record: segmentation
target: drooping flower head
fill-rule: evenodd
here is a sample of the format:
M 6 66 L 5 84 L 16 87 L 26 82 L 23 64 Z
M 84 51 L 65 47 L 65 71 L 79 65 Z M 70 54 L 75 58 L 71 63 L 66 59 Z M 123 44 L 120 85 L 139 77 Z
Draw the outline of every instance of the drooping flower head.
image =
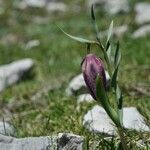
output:
M 96 100 L 96 80 L 98 74 L 101 78 L 102 78 L 104 87 L 106 88 L 106 77 L 104 67 L 102 60 L 95 55 L 93 54 L 88 54 L 83 60 L 81 66 L 82 64 L 82 70 L 84 79 L 90 93 L 92 97 Z

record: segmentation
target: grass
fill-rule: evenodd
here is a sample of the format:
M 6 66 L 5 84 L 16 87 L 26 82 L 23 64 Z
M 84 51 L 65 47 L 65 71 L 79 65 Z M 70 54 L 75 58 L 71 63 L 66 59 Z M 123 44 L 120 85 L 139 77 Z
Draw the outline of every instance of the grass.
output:
M 7 11 L 0 14 L 0 55 L 0 64 L 4 64 L 27 57 L 34 58 L 36 66 L 34 70 L 35 74 L 34 78 L 23 81 L 6 89 L 4 92 L 0 93 L 0 104 L 1 108 L 0 113 L 1 117 L 6 115 L 6 108 L 11 114 L 11 122 L 15 128 L 17 137 L 36 136 L 42 136 L 55 134 L 61 132 L 70 132 L 84 136 L 88 140 L 88 145 L 92 150 L 94 145 L 98 145 L 97 149 L 116 149 L 118 141 L 118 138 L 113 138 L 109 141 L 105 140 L 103 135 L 90 133 L 82 126 L 82 121 L 84 114 L 95 104 L 82 104 L 79 111 L 76 110 L 76 97 L 66 97 L 65 90 L 71 78 L 81 72 L 80 65 L 81 62 L 86 53 L 84 45 L 73 41 L 67 37 L 55 26 L 58 25 L 72 35 L 77 35 L 91 39 L 94 38 L 91 25 L 90 18 L 87 14 L 84 7 L 80 12 L 59 13 L 56 15 L 48 13 L 41 9 L 30 9 L 22 11 L 14 8 L 13 1 L 6 0 L 4 6 L 0 6 L 1 9 L 7 7 Z M 144 115 L 147 124 L 150 124 L 150 107 L 149 94 L 142 94 L 134 88 L 141 84 L 148 92 L 150 83 L 150 70 L 149 66 L 150 62 L 150 50 L 149 36 L 138 39 L 131 39 L 131 33 L 139 27 L 134 22 L 134 13 L 132 10 L 131 14 L 122 15 L 118 15 L 114 17 L 102 14 L 97 12 L 98 23 L 102 30 L 107 29 L 112 19 L 114 20 L 114 25 L 117 26 L 125 23 L 129 25 L 129 31 L 120 39 L 122 55 L 122 60 L 120 72 L 120 83 L 124 93 L 124 106 L 132 106 L 137 107 L 140 112 Z M 144 139 L 145 141 L 149 137 L 149 133 L 138 133 L 134 131 L 127 131 L 128 142 L 132 140 L 131 149 L 137 149 L 134 142 L 139 139 Z M 25 50 L 25 43 L 33 39 L 37 39 L 40 41 L 40 45 L 30 50 Z M 32 100 L 33 96 L 44 88 L 47 89 L 48 86 L 56 87 L 56 90 L 50 90 L 46 93 L 41 92 L 41 96 L 34 101 Z M 35 17 L 46 18 L 46 23 L 36 23 Z M 16 40 L 5 43 L 10 35 L 12 35 Z M 93 47 L 93 53 L 99 53 L 99 50 L 95 47 Z M 83 1 L 77 1 L 76 4 L 84 4 Z M 7 107 L 10 103 L 14 103 L 11 107 Z M 132 6 L 136 1 L 134 0 Z

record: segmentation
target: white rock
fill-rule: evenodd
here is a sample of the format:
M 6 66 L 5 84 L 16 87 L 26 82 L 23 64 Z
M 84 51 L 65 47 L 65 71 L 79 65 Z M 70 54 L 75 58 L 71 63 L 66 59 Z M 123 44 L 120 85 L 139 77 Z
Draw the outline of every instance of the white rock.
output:
M 80 74 L 76 76 L 70 81 L 69 85 L 66 90 L 66 95 L 70 96 L 76 93 L 82 89 L 82 88 L 85 89 L 86 89 L 86 86 L 83 76 L 82 72 L 81 74 Z M 110 77 L 107 71 L 105 71 L 106 76 L 107 84 L 109 83 Z
M 40 45 L 40 41 L 35 39 L 35 40 L 28 41 L 25 47 L 26 50 L 28 50 L 32 48 L 36 47 Z
M 83 87 L 86 87 L 85 80 L 84 82 L 83 74 L 81 74 L 77 75 L 77 76 L 73 78 L 69 84 L 68 88 L 66 90 L 66 94 L 69 96 L 73 95 L 75 93 Z
M 138 38 L 143 37 L 150 34 L 150 24 L 146 25 L 145 25 L 136 30 L 132 35 L 132 38 Z
M 55 0 L 23 0 L 17 4 L 17 8 L 24 10 L 25 9 L 29 7 L 38 8 L 44 8 L 48 11 L 52 12 L 53 11 L 58 11 L 65 12 L 67 10 L 67 6 L 66 4 L 62 2 L 58 2 Z
M 115 135 L 117 132 L 115 127 L 113 123 L 109 117 L 106 113 L 104 109 L 100 106 L 96 105 L 89 111 L 85 115 L 83 121 L 83 125 L 90 131 L 102 133 L 105 133 L 109 135 Z M 135 107 L 127 107 L 123 109 L 123 123 L 125 128 L 129 129 L 133 129 L 139 131 L 150 131 L 149 127 L 145 124 L 143 117 L 137 110 Z
M 108 0 L 108 5 L 106 5 L 106 10 L 109 11 L 110 14 L 116 14 L 121 12 L 125 12 L 125 13 L 129 12 L 129 7 L 128 0 L 110 0 L 112 1 Z
M 30 71 L 34 64 L 33 60 L 28 58 L 24 59 L 21 60 L 15 61 L 9 64 L 3 65 L 0 66 L 0 91 L 2 91 L 7 87 L 16 83 L 17 82 L 25 75 Z
M 113 27 L 112 36 L 119 38 L 123 36 L 123 34 L 127 32 L 128 30 L 128 26 L 126 25 L 121 25 L 123 26 L 119 26 L 114 28 Z M 100 37 L 102 38 L 107 36 L 108 34 L 108 30 L 104 31 L 103 31 L 99 33 Z
M 9 123 L 1 121 L 0 122 L 0 134 L 6 135 L 4 134 L 9 135 L 14 135 L 14 130 L 13 125 L 12 127 Z
M 116 14 L 121 12 L 125 12 L 125 13 L 129 12 L 130 9 L 129 6 L 128 0 L 88 0 L 87 5 L 88 3 L 88 10 L 91 6 L 91 4 L 95 4 L 96 8 L 100 9 L 98 10 L 103 10 L 108 13 L 111 14 Z
M 90 94 L 82 94 L 78 96 L 77 99 L 77 103 L 87 102 L 92 103 L 94 100 Z
M 64 12 L 67 10 L 67 5 L 62 2 L 51 2 L 47 4 L 46 7 L 47 11 L 53 12 L 57 11 Z
M 35 137 L 21 138 L 19 139 L 8 136 L 6 136 L 0 135 L 0 147 L 3 147 L 3 150 L 39 150 L 56 149 L 57 147 L 56 138 L 54 137 Z
M 143 24 L 149 22 L 150 22 L 150 3 L 146 2 L 140 2 L 142 3 L 137 3 L 135 6 L 136 15 L 135 20 L 137 24 Z
M 26 9 L 28 7 L 32 7 L 43 8 L 46 4 L 46 0 L 21 0 L 23 1 L 19 2 L 17 7 L 21 9 Z
M 95 106 L 91 109 L 91 110 L 87 112 L 87 115 L 86 113 L 83 120 L 83 124 L 88 130 L 89 128 L 89 131 L 97 133 L 97 132 L 102 133 L 104 133 L 110 135 L 115 135 L 116 133 L 115 127 L 112 122 L 110 118 L 108 116 L 103 108 L 97 105 Z
M 137 131 L 150 131 L 150 129 L 146 124 L 143 117 L 138 111 L 135 107 L 127 107 L 123 109 L 123 123 L 125 128 L 129 129 L 133 129 Z
M 84 138 L 80 136 L 79 136 L 72 134 L 62 133 L 55 136 L 36 137 L 18 138 L 12 138 L 14 137 L 0 135 L 0 147 L 4 149 L 2 150 L 55 150 L 53 149 L 62 150 L 72 149 L 77 150 L 83 150 L 84 144 Z
M 84 150 L 85 144 L 84 138 L 78 135 L 76 135 L 68 133 L 59 133 L 57 139 L 58 150 Z

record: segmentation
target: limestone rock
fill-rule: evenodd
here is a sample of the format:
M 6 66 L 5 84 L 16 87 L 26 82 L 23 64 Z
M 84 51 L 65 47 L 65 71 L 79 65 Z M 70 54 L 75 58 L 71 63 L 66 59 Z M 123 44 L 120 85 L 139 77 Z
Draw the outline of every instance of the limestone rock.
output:
M 128 0 L 88 0 L 87 4 L 88 6 L 88 11 L 91 6 L 91 4 L 94 4 L 95 6 L 98 10 L 102 10 L 105 11 L 105 12 L 113 15 L 114 14 L 123 13 L 121 12 L 125 13 L 129 12 L 130 9 L 129 6 Z
M 82 94 L 78 96 L 77 99 L 77 103 L 87 102 L 92 103 L 94 100 L 90 94 Z
M 111 120 L 108 116 L 103 108 L 97 105 L 95 106 L 91 109 L 91 110 L 87 112 L 87 115 L 86 113 L 83 120 L 83 124 L 88 130 L 89 128 L 89 131 L 97 133 L 104 133 L 108 135 L 112 135 L 111 136 L 116 134 L 115 126 L 114 125 Z
M 150 35 L 150 24 L 146 25 L 145 25 L 136 30 L 132 35 L 132 38 L 138 38 L 143 37 L 149 35 Z
M 83 121 L 83 125 L 88 129 L 93 132 L 106 133 L 107 135 L 111 135 L 111 136 L 116 134 L 116 130 L 115 126 L 109 117 L 106 113 L 104 109 L 100 106 L 97 105 L 95 106 L 85 114 Z M 133 129 L 137 131 L 150 131 L 150 129 L 146 124 L 144 121 L 143 116 L 139 113 L 135 107 L 127 107 L 123 108 L 123 123 L 125 128 L 128 129 Z
M 84 138 L 80 136 L 72 134 L 68 134 L 60 133 L 58 136 L 58 145 L 57 143 L 58 147 L 58 150 L 84 150 L 85 143 L 84 142 Z
M 135 5 L 135 9 L 136 15 L 135 20 L 137 24 L 143 24 L 149 22 L 150 22 L 150 3 L 148 2 L 140 2 L 142 3 L 138 3 Z
M 31 49 L 40 45 L 40 41 L 36 39 L 30 41 L 29 40 L 25 46 L 25 50 L 27 50 Z
M 23 0 L 17 4 L 17 8 L 21 9 L 22 10 L 23 10 L 29 7 L 34 8 L 42 8 L 46 9 L 46 10 L 51 12 L 55 11 L 59 11 L 63 12 L 66 11 L 67 7 L 67 5 L 65 3 L 57 1 L 58 0 Z
M 6 136 L 0 135 L 0 147 L 3 147 L 3 150 L 40 150 L 55 149 L 57 147 L 56 142 L 56 138 L 54 137 L 33 137 L 21 138 L 19 139 L 8 136 Z
M 120 26 L 113 28 L 112 35 L 113 36 L 119 38 L 123 36 L 128 30 L 128 26 L 127 25 L 124 25 Z M 103 38 L 103 37 L 107 37 L 108 34 L 108 30 L 104 31 L 103 31 L 99 33 L 100 37 Z
M 9 135 L 14 135 L 14 130 L 13 125 L 12 127 L 9 123 L 1 121 L 0 122 L 0 134 L 6 135 L 4 134 Z
M 123 123 L 125 128 L 128 129 L 133 129 L 137 131 L 150 131 L 150 129 L 146 124 L 143 117 L 138 111 L 135 107 L 125 107 L 123 110 Z
M 0 91 L 2 91 L 7 87 L 16 83 L 22 79 L 23 77 L 27 76 L 29 72 L 30 72 L 33 67 L 34 63 L 32 59 L 26 58 L 27 59 L 23 59 L 21 60 L 15 61 L 9 64 L 3 65 L 0 66 Z
M 52 12 L 58 11 L 62 12 L 66 12 L 67 8 L 67 5 L 65 3 L 61 2 L 52 2 L 48 3 L 46 7 L 47 11 Z
M 87 91 L 85 82 L 83 76 L 82 72 L 81 74 L 80 74 L 76 76 L 70 81 L 69 85 L 66 90 L 66 94 L 69 96 L 77 94 L 79 92 L 85 91 L 83 92 Z M 107 83 L 108 86 L 110 78 L 110 77 L 107 71 L 105 71 Z
M 78 150 L 82 150 L 84 145 L 84 139 L 83 137 L 72 134 L 64 133 L 59 133 L 57 136 L 53 136 L 37 137 L 18 138 L 14 138 L 9 136 L 0 135 L 0 147 L 4 148 L 2 149 L 5 150 L 55 150 L 53 149 L 64 150 L 71 149 Z
M 70 96 L 76 93 L 82 88 L 84 88 L 84 90 L 86 86 L 83 76 L 83 74 L 80 74 L 76 76 L 70 81 L 69 85 L 66 90 L 66 94 L 69 96 Z
M 22 0 L 20 3 L 19 1 L 18 8 L 22 9 L 26 9 L 28 7 L 32 7 L 43 8 L 45 6 L 46 2 L 46 0 Z

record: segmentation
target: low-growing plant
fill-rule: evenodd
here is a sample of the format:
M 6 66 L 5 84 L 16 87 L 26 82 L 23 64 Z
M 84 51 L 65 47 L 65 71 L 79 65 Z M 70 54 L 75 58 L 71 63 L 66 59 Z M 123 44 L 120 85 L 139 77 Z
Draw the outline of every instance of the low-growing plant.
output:
M 112 21 L 108 30 L 108 35 L 105 44 L 103 44 L 99 35 L 100 31 L 99 33 L 98 27 L 96 21 L 94 10 L 94 5 L 92 5 L 91 8 L 91 16 L 94 29 L 96 36 L 96 42 L 94 39 L 93 41 L 73 36 L 65 32 L 61 29 L 66 35 L 75 40 L 82 43 L 87 45 L 87 53 L 88 53 L 83 60 L 81 64 L 82 68 L 83 76 L 88 89 L 91 95 L 97 102 L 99 104 L 103 107 L 109 116 L 116 126 L 118 130 L 118 134 L 120 137 L 121 144 L 123 149 L 127 150 L 127 143 L 125 139 L 125 136 L 123 124 L 123 95 L 118 83 L 118 72 L 121 59 L 121 53 L 119 47 L 119 41 L 117 42 L 115 51 L 113 56 L 112 48 L 110 40 L 112 34 L 113 26 L 113 21 Z M 100 49 L 102 52 L 103 56 L 103 60 L 94 54 L 91 53 L 91 45 L 97 45 Z M 114 101 L 115 105 L 112 105 L 109 99 L 109 95 L 114 95 Z M 110 77 L 110 81 L 111 82 L 107 83 L 105 70 L 108 70 L 108 73 Z

